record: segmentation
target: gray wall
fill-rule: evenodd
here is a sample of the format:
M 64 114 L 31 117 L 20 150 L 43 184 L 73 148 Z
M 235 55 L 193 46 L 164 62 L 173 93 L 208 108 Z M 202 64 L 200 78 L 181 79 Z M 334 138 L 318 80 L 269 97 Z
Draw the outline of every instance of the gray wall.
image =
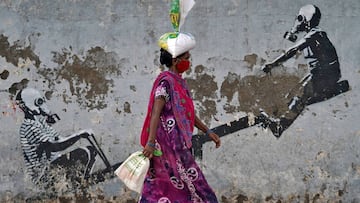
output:
M 35 196 L 37 191 L 25 175 L 23 158 L 19 140 L 19 128 L 24 115 L 14 104 L 14 94 L 25 85 L 36 88 L 47 94 L 49 107 L 62 118 L 54 127 L 65 136 L 83 129 L 92 128 L 110 162 L 115 163 L 122 161 L 134 150 L 139 149 L 139 135 L 146 110 L 151 83 L 160 71 L 158 59 L 159 55 L 157 40 L 160 35 L 172 30 L 168 16 L 169 1 L 117 0 L 94 1 L 68 0 L 16 0 L 0 2 L 0 103 L 1 107 L 0 128 L 0 198 Z M 360 39 L 358 35 L 360 26 L 360 2 L 356 0 L 339 1 L 331 0 L 318 0 L 310 3 L 317 4 L 322 13 L 321 27 L 327 32 L 339 55 L 343 78 L 349 80 L 352 90 L 327 101 L 309 106 L 280 138 L 276 139 L 270 132 L 259 127 L 251 127 L 223 137 L 221 149 L 215 149 L 212 143 L 205 143 L 203 159 L 198 161 L 220 200 L 227 201 L 246 199 L 255 202 L 278 200 L 307 202 L 312 200 L 355 202 L 360 202 L 360 129 L 358 123 L 360 119 L 359 70 Z M 270 61 L 292 44 L 282 38 L 283 33 L 289 30 L 300 7 L 309 1 L 263 0 L 254 1 L 236 0 L 226 1 L 198 0 L 189 15 L 182 30 L 193 34 L 197 40 L 197 46 L 192 52 L 192 71 L 183 75 L 190 83 L 199 116 L 212 128 L 242 117 L 256 108 L 255 104 L 245 105 L 248 101 L 242 97 L 241 87 L 225 90 L 220 88 L 236 79 L 240 81 L 247 76 L 258 78 L 265 77 L 260 69 L 265 61 Z M 99 192 L 106 197 L 128 195 L 119 180 L 115 178 L 91 187 L 95 194 Z M 274 73 L 282 83 L 292 76 L 301 77 L 307 69 L 298 70 L 305 61 L 300 55 L 284 64 L 287 69 L 282 69 Z M 278 101 L 270 92 L 261 102 L 269 104 Z M 103 166 L 99 162 L 95 168 L 100 170 Z

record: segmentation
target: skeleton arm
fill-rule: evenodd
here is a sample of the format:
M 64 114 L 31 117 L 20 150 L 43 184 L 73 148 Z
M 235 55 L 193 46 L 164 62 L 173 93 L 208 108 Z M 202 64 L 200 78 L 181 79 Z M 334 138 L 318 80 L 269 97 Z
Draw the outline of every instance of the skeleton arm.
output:
M 304 38 L 302 38 L 293 46 L 287 49 L 287 51 L 279 56 L 271 62 L 266 64 L 265 65 L 262 69 L 263 71 L 267 73 L 270 72 L 273 67 L 277 66 L 283 62 L 284 62 L 295 55 L 297 52 L 303 50 L 307 45 L 307 40 Z
M 62 151 L 64 150 L 76 143 L 80 138 L 86 138 L 92 134 L 93 134 L 91 130 L 85 130 L 81 131 L 79 133 L 73 134 L 67 137 L 63 137 L 55 139 L 50 139 L 44 142 L 40 143 L 37 150 L 40 154 L 44 151 L 46 152 L 47 156 L 49 156 L 51 151 L 52 152 Z

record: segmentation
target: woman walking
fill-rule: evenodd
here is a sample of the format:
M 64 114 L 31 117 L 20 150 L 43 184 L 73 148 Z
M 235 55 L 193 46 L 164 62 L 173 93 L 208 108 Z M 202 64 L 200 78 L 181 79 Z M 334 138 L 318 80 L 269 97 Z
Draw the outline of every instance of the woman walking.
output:
M 189 69 L 190 65 L 190 55 L 189 50 L 195 47 L 195 39 L 191 34 L 185 33 L 167 33 L 160 38 L 159 43 L 161 50 L 160 60 L 161 64 L 167 66 L 168 70 L 160 73 L 153 84 L 150 96 L 147 113 L 141 135 L 141 143 L 144 148 L 142 153 L 150 159 L 150 167 L 146 176 L 142 193 L 139 202 L 164 202 L 168 203 L 173 202 L 185 203 L 190 202 L 209 202 L 213 203 L 218 202 L 215 193 L 208 184 L 203 174 L 191 153 L 191 139 L 194 127 L 196 127 L 202 131 L 214 141 L 217 148 L 221 146 L 219 136 L 210 130 L 195 114 L 193 102 L 185 81 L 180 74 Z

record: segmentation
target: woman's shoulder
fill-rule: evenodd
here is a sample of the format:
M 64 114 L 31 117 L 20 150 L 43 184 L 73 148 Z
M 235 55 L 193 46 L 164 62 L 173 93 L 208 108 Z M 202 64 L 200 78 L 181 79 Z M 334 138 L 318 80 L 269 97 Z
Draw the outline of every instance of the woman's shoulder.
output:
M 161 72 L 158 76 L 156 80 L 156 83 L 160 84 L 162 82 L 166 81 L 168 83 L 172 83 L 170 82 L 174 79 L 171 72 L 169 71 L 165 71 Z

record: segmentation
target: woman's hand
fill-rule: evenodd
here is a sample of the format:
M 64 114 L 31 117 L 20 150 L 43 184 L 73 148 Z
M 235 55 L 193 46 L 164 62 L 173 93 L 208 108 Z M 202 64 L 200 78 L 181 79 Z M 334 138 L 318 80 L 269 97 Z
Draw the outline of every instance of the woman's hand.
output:
M 147 144 L 143 150 L 143 152 L 144 156 L 150 159 L 153 157 L 154 152 L 155 148 L 151 146 L 148 145 Z
M 216 145 L 216 148 L 219 148 L 221 145 L 221 141 L 219 137 L 216 133 L 212 132 L 211 131 L 208 135 Z

